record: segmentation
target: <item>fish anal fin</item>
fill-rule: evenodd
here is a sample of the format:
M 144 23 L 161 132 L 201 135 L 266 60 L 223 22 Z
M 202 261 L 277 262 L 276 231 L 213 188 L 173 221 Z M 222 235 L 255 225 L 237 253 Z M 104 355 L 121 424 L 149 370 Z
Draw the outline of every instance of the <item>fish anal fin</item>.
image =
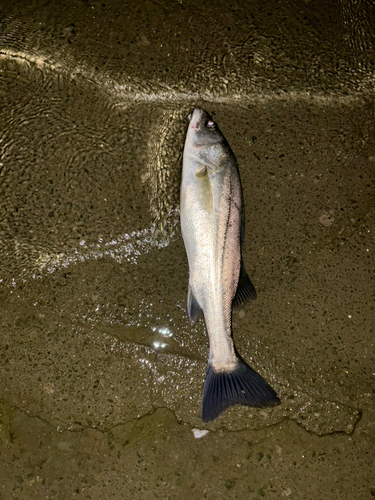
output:
M 244 361 L 239 358 L 239 365 L 234 371 L 228 372 L 215 372 L 210 364 L 208 364 L 202 404 L 202 419 L 205 423 L 215 419 L 225 410 L 230 407 L 239 404 L 254 407 L 270 407 L 280 404 L 280 400 L 275 392 L 262 377 L 248 366 Z
M 203 317 L 203 312 L 196 299 L 193 293 L 190 285 L 189 284 L 188 292 L 187 305 L 187 309 L 191 324 L 194 324 L 195 321 L 201 317 Z
M 241 265 L 239 279 L 236 294 L 233 300 L 233 307 L 238 307 L 243 305 L 248 302 L 255 300 L 257 296 L 256 291 L 250 280 L 244 267 L 243 261 L 241 259 Z

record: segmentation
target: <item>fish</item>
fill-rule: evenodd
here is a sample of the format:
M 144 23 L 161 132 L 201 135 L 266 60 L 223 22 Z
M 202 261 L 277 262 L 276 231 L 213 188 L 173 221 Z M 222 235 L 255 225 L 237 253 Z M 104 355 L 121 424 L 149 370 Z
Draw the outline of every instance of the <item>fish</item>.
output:
M 278 396 L 268 383 L 241 358 L 234 345 L 232 333 L 232 307 L 239 307 L 256 298 L 256 292 L 246 272 L 241 255 L 245 232 L 245 216 L 241 183 L 236 157 L 218 126 L 207 111 L 197 106 L 191 114 L 184 146 L 180 192 L 180 218 L 182 235 L 188 259 L 189 271 L 187 310 L 192 325 L 199 318 L 204 318 L 209 339 L 209 354 L 201 410 L 202 421 L 206 423 L 216 418 L 229 407 L 239 404 L 254 407 L 274 406 L 280 403 Z

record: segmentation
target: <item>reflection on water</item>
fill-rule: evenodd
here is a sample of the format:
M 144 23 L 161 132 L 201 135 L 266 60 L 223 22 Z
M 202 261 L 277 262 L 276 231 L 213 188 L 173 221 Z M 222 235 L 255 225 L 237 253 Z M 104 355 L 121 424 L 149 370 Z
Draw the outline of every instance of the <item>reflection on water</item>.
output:
M 178 219 L 176 214 L 167 214 L 172 220 L 167 227 L 167 231 L 162 232 L 157 230 L 155 223 L 148 229 L 135 232 L 114 238 L 108 242 L 104 242 L 100 237 L 97 244 L 86 245 L 85 239 L 79 242 L 79 247 L 74 249 L 68 254 L 61 253 L 57 255 L 53 255 L 45 254 L 40 256 L 35 263 L 37 269 L 41 271 L 51 272 L 73 264 L 77 264 L 89 260 L 110 257 L 119 263 L 128 262 L 133 264 L 137 264 L 137 258 L 142 254 L 148 253 L 152 247 L 161 248 L 167 246 L 174 235 Z M 33 278 L 36 277 L 34 273 Z

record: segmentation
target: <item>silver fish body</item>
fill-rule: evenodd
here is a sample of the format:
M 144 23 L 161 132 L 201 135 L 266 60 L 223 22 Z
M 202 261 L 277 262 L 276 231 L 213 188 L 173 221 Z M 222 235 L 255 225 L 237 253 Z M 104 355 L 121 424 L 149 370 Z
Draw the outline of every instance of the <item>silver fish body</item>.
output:
M 207 421 L 212 420 L 228 407 L 238 403 L 253 406 L 268 406 L 280 403 L 277 395 L 269 385 L 241 359 L 234 347 L 231 321 L 233 305 L 241 304 L 256 297 L 256 293 L 242 265 L 241 248 L 244 235 L 244 215 L 241 184 L 236 158 L 217 125 L 206 111 L 196 107 L 191 116 L 184 148 L 180 199 L 181 227 L 189 264 L 188 313 L 192 323 L 203 313 L 208 333 L 210 345 L 208 364 L 202 406 L 202 420 Z

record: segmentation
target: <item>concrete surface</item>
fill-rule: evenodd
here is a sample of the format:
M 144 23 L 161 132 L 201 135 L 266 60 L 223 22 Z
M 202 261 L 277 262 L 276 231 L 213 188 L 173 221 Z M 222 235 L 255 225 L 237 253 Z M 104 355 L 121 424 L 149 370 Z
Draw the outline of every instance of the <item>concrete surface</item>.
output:
M 375 496 L 374 315 L 374 43 L 372 2 L 363 2 L 360 13 L 351 2 L 268 2 L 203 4 L 199 2 L 111 2 L 2 3 L 0 39 L 1 98 L 0 233 L 0 499 L 7 499 L 173 499 L 268 498 L 369 500 Z M 281 406 L 264 410 L 236 407 L 205 427 L 199 418 L 208 347 L 203 322 L 191 327 L 186 314 L 187 262 L 180 233 L 178 209 L 182 146 L 189 112 L 197 103 L 213 113 L 238 159 L 246 208 L 245 265 L 258 293 L 257 301 L 234 315 L 234 338 L 239 352 L 280 394 Z M 198 440 L 193 428 L 210 431 Z

